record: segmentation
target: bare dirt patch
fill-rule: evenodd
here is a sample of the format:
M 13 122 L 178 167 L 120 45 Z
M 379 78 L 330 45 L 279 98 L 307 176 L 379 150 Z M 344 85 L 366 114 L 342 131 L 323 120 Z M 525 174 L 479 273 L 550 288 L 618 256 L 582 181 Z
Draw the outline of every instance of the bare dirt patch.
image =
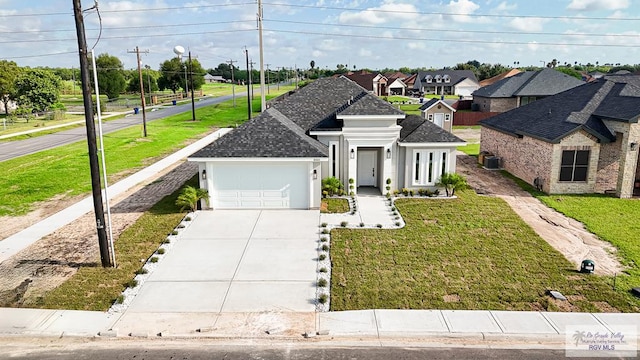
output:
M 39 298 L 49 291 L 57 287 L 70 277 L 82 266 L 100 266 L 99 252 L 93 212 L 91 212 L 33 244 L 0 264 L 0 306 L 19 307 L 37 306 Z M 116 241 L 121 233 L 138 219 L 143 213 L 165 196 L 170 194 L 181 186 L 197 172 L 197 165 L 190 163 L 182 163 L 164 171 L 144 184 L 140 184 L 114 199 L 111 203 L 113 234 Z M 59 210 L 70 204 L 50 207 Z M 29 226 L 29 222 L 23 222 L 23 228 Z M 50 214 L 56 212 L 51 210 Z
M 459 295 L 455 294 L 450 294 L 443 296 L 443 301 L 446 303 L 460 302 L 460 298 Z
M 457 171 L 466 177 L 470 186 L 479 194 L 499 197 L 506 201 L 510 206 L 534 231 L 579 268 L 581 261 L 585 259 L 597 259 L 596 274 L 603 275 L 613 275 L 620 272 L 624 269 L 615 255 L 616 248 L 609 243 L 600 239 L 595 235 L 586 230 L 583 224 L 560 213 L 548 207 L 522 189 L 510 179 L 503 176 L 500 172 L 488 170 L 478 167 L 476 158 L 468 155 L 459 153 L 457 157 Z

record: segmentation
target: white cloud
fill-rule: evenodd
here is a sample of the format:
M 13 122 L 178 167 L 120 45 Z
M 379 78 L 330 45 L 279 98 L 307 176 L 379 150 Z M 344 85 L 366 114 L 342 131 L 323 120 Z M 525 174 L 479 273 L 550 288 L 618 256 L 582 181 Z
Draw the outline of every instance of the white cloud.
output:
M 527 44 L 528 49 L 532 51 L 535 51 L 539 49 L 540 47 L 540 46 L 536 41 L 532 41 Z
M 514 18 L 509 22 L 509 27 L 510 27 L 516 30 L 523 31 L 542 31 L 544 28 L 544 24 L 548 22 L 548 19 L 532 18 L 525 18 L 520 17 Z
M 453 14 L 456 15 L 446 15 L 445 18 L 450 19 L 455 22 L 462 23 L 486 23 L 490 21 L 485 17 L 469 16 L 481 7 L 477 4 L 470 0 L 453 0 L 448 3 L 444 8 L 446 13 Z
M 493 10 L 496 12 L 506 12 L 513 11 L 517 9 L 517 4 L 509 4 L 505 1 L 503 1 Z
M 625 9 L 630 6 L 630 0 L 572 0 L 570 4 L 566 8 L 570 10 L 583 11 L 606 10 L 616 10 Z
M 358 12 L 344 12 L 340 14 L 338 19 L 340 23 L 347 24 L 373 24 L 373 25 L 386 23 L 399 20 L 404 21 L 415 20 L 418 16 L 418 11 L 414 5 L 410 4 L 386 3 L 378 7 L 371 8 Z

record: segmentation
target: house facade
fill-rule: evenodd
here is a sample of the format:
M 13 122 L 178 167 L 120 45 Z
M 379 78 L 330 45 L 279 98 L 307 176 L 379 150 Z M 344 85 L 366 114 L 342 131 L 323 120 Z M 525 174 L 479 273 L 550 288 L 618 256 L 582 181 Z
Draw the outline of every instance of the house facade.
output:
M 209 191 L 212 208 L 285 208 L 314 209 L 320 207 L 322 178 L 338 177 L 348 191 L 351 178 L 356 191 L 374 188 L 382 194 L 386 192 L 386 185 L 388 178 L 393 189 L 434 188 L 443 172 L 456 172 L 456 146 L 464 145 L 464 141 L 419 116 L 407 116 L 346 77 L 320 79 L 304 87 L 216 141 L 190 156 L 187 160 L 199 163 L 200 185 Z
M 537 101 L 535 105 L 518 108 L 481 121 L 481 150 L 500 157 L 505 170 L 548 193 L 567 194 L 592 193 L 614 193 L 622 199 L 640 195 L 640 167 L 638 155 L 638 144 L 640 140 L 640 81 L 637 77 L 604 78 Z
M 470 97 L 473 92 L 481 87 L 480 86 L 473 72 L 469 70 L 436 70 L 432 71 L 423 71 L 418 73 L 414 85 L 414 91 L 418 91 L 425 94 L 446 95 L 455 95 L 465 97 Z
M 583 84 L 585 82 L 550 68 L 546 68 L 542 70 L 521 72 L 497 81 L 492 84 L 483 87 L 473 92 L 473 99 L 474 107 L 482 112 L 505 112 L 530 103 L 537 100 L 562 92 Z
M 419 109 L 423 118 L 431 122 L 449 132 L 452 132 L 452 127 L 455 109 L 443 100 L 439 99 L 431 99 L 423 104 Z
M 377 96 L 383 96 L 388 94 L 387 83 L 388 85 L 388 79 L 384 75 L 377 73 L 372 73 L 362 70 L 362 71 L 354 73 L 351 72 L 343 75 L 341 75 L 355 82 L 362 87 L 373 94 Z

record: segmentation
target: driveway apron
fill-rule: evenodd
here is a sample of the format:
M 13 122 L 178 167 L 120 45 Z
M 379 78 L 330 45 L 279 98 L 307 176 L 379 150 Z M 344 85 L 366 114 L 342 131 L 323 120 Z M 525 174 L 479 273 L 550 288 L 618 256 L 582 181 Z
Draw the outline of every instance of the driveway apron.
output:
M 200 212 L 183 232 L 172 248 L 159 263 L 125 313 L 142 313 L 203 312 L 212 313 L 276 311 L 313 312 L 315 308 L 318 227 L 319 211 L 289 210 L 216 210 Z

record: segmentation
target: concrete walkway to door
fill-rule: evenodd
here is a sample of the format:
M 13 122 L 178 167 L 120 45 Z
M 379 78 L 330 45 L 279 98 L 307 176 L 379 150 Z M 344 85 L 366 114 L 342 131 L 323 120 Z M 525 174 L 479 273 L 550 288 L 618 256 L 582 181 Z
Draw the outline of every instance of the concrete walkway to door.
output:
M 315 312 L 316 277 L 319 211 L 263 210 L 216 210 L 199 212 L 155 269 L 125 312 L 121 321 L 141 313 L 207 313 L 275 311 L 282 312 Z

